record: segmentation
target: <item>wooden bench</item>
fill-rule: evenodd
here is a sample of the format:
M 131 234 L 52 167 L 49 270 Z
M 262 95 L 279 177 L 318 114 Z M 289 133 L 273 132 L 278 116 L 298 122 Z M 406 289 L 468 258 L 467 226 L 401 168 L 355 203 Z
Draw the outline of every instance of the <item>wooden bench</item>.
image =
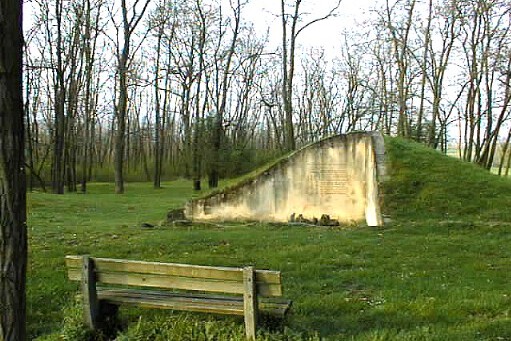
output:
M 115 313 L 119 305 L 125 304 L 143 307 L 224 314 L 244 316 L 247 339 L 255 339 L 259 311 L 282 319 L 291 307 L 291 301 L 282 299 L 281 275 L 279 271 L 256 270 L 252 267 L 238 268 L 136 261 L 119 259 L 95 258 L 87 256 L 65 256 L 69 279 L 81 282 L 84 305 L 84 319 L 89 328 L 96 329 L 104 319 L 107 309 L 101 309 L 108 306 L 113 307 L 110 313 Z M 159 290 L 148 290 L 148 288 L 158 288 Z M 97 286 L 96 283 L 109 286 Z

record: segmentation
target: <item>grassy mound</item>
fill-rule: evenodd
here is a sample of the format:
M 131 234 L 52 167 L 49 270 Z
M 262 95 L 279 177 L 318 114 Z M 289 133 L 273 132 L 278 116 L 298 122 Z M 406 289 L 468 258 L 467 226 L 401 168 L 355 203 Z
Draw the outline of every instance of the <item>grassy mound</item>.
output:
M 475 165 L 452 158 L 417 143 L 395 138 L 386 138 L 385 142 L 387 163 L 390 179 L 384 183 L 384 212 L 392 217 L 417 220 L 422 219 L 492 221 L 511 221 L 511 183 L 508 179 L 497 176 Z
M 385 142 L 387 171 L 389 176 L 383 185 L 383 212 L 395 219 L 408 219 L 465 220 L 498 222 L 503 221 L 511 221 L 511 189 L 511 180 L 497 176 L 474 164 L 465 162 L 445 155 L 421 144 L 411 141 L 399 138 L 386 137 Z M 223 192 L 231 192 L 251 182 L 269 169 L 285 164 L 296 151 L 284 155 L 240 177 L 223 181 L 220 187 L 211 191 L 207 190 L 198 195 L 195 199 L 205 199 Z

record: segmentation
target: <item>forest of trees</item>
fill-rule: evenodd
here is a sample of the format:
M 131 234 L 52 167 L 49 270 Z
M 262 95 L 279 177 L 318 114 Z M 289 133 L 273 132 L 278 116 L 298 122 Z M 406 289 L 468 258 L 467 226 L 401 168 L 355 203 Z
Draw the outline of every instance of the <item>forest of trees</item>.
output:
M 375 130 L 416 140 L 445 152 L 454 146 L 460 158 L 507 175 L 510 168 L 511 34 L 510 30 L 511 0 L 381 0 L 374 3 L 374 10 L 355 28 L 333 39 L 342 42 L 337 52 L 301 46 L 301 33 L 313 29 L 318 22 L 342 20 L 335 14 L 342 10 L 343 1 L 329 0 L 329 11 L 315 15 L 303 9 L 308 0 L 280 0 L 279 13 L 265 13 L 275 17 L 281 37 L 278 44 L 270 43 L 269 32 L 255 29 L 246 12 L 251 0 L 33 0 L 25 31 L 25 71 L 24 75 L 27 173 L 29 188 L 40 187 L 55 192 L 86 190 L 88 181 L 115 181 L 117 193 L 123 193 L 125 181 L 136 180 L 152 181 L 157 188 L 162 180 L 186 176 L 198 190 L 205 178 L 211 188 L 217 186 L 219 178 L 240 174 L 278 155 L 329 135 L 359 130 Z

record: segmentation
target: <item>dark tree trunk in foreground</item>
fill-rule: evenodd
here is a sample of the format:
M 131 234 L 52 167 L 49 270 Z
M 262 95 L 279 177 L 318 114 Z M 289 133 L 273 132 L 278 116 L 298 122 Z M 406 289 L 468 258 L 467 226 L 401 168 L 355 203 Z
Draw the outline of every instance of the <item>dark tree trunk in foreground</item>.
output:
M 21 341 L 26 339 L 26 296 L 25 292 L 26 280 L 27 246 L 26 229 L 26 189 L 24 163 L 24 139 L 22 87 L 22 1 L 16 0 L 1 0 L 0 5 L 0 158 L 0 341 Z

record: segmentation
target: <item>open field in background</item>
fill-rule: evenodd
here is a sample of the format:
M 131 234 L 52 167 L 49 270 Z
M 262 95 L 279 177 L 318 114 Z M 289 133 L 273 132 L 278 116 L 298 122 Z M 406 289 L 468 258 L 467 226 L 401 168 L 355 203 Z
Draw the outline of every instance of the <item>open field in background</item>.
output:
M 384 184 L 384 210 L 391 220 L 383 229 L 360 227 L 325 228 L 266 224 L 226 224 L 179 227 L 162 225 L 168 209 L 182 206 L 192 194 L 190 181 L 165 182 L 163 189 L 153 190 L 151 183 L 128 183 L 125 195 L 115 195 L 111 184 L 95 183 L 88 186 L 89 194 L 67 194 L 60 196 L 42 193 L 30 193 L 28 206 L 30 242 L 28 278 L 28 324 L 30 339 L 47 340 L 85 340 L 90 338 L 77 322 L 80 318 L 76 298 L 78 285 L 67 280 L 64 265 L 65 254 L 90 254 L 94 256 L 209 265 L 241 266 L 251 264 L 257 267 L 282 271 L 285 296 L 294 302 L 284 329 L 262 331 L 261 340 L 511 340 L 511 182 L 423 147 L 399 140 L 387 139 L 390 180 Z M 117 340 L 235 340 L 244 338 L 242 318 L 122 308 L 123 331 L 118 333 Z M 154 228 L 141 228 L 142 223 L 154 224 Z
M 453 157 L 457 159 L 460 159 L 460 152 L 458 148 L 448 148 L 446 155 Z M 498 165 L 491 168 L 491 172 L 494 174 L 498 174 L 499 167 L 498 166 L 500 162 L 500 153 L 498 153 L 498 155 L 499 159 L 495 160 L 494 161 L 494 165 Z M 505 164 L 502 170 L 502 174 L 504 177 L 506 166 L 505 168 Z M 511 172 L 509 172 L 508 177 L 511 177 Z
M 491 170 L 492 173 L 494 174 L 498 174 L 498 169 L 500 168 L 496 167 L 492 167 Z M 507 177 L 511 178 L 511 172 L 509 172 L 507 176 Z M 503 169 L 502 176 L 506 177 L 505 176 L 505 172 Z

